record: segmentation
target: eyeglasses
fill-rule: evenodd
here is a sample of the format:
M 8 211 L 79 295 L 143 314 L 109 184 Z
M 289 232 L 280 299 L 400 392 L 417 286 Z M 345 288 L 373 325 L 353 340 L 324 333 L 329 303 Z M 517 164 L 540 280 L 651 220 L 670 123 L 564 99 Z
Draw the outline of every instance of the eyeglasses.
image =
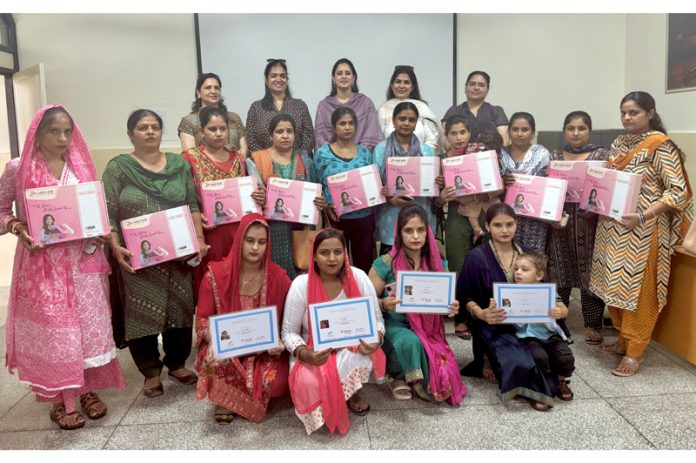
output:
M 268 58 L 267 61 L 267 63 L 275 62 L 279 62 L 285 64 L 286 62 L 286 60 L 284 59 Z
M 402 70 L 408 71 L 412 71 L 414 70 L 413 66 L 407 65 L 396 65 L 394 69 L 395 71 Z

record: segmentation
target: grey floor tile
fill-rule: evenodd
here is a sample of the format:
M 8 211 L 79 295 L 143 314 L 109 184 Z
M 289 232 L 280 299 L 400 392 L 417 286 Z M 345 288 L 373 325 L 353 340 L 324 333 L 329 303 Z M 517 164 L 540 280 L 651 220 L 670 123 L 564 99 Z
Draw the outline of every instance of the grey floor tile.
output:
M 0 449 L 7 450 L 98 450 L 103 448 L 115 427 L 85 428 L 70 431 L 56 430 L 4 432 L 0 433 Z
M 692 394 L 670 394 L 647 397 L 637 397 L 610 399 L 608 401 L 617 411 L 651 442 L 659 449 L 681 449 L 696 450 L 696 396 Z
M 213 405 L 207 400 L 196 401 L 195 386 L 188 386 L 170 382 L 168 379 L 163 379 L 164 395 L 154 398 L 147 398 L 141 392 L 122 420 L 122 424 L 127 425 L 158 423 L 169 423 L 197 421 L 204 421 L 213 414 Z
M 254 423 L 239 418 L 229 425 L 218 425 L 209 419 L 204 422 L 152 424 L 127 426 L 120 426 L 109 440 L 106 449 L 245 449 L 250 450 L 273 449 L 295 449 L 299 450 L 320 449 L 369 449 L 369 439 L 365 417 L 350 415 L 351 427 L 346 436 L 342 437 L 336 434 L 330 434 L 325 427 L 308 436 L 299 420 L 293 416 L 271 418 L 261 423 Z
M 635 429 L 602 400 L 577 400 L 572 402 L 559 404 L 552 411 L 544 413 L 532 410 L 526 401 L 517 401 L 508 407 L 502 405 L 483 405 L 467 406 L 456 409 L 430 409 L 371 412 L 368 418 L 372 449 L 648 449 L 653 447 Z

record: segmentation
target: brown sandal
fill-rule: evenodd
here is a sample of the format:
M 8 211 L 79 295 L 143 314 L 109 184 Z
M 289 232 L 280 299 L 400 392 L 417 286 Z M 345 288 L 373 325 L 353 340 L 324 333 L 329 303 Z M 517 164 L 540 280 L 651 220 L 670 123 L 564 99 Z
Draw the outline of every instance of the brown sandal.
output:
M 529 402 L 531 407 L 535 410 L 545 412 L 551 410 L 552 407 L 548 405 L 538 401 L 532 399 L 528 399 Z
M 370 410 L 370 406 L 366 398 L 358 391 L 352 396 L 351 396 L 347 402 L 348 408 L 354 413 L 359 416 L 363 416 L 367 414 Z M 368 405 L 364 408 L 363 408 L 366 403 Z
M 221 424 L 228 424 L 232 422 L 236 417 L 236 413 L 222 406 L 216 405 L 214 412 L 214 419 L 216 423 Z
M 470 340 L 472 337 L 471 333 L 466 323 L 457 323 L 455 326 L 455 330 L 454 334 L 461 339 L 466 340 Z M 460 328 L 463 326 L 463 329 Z
M 94 392 L 89 392 L 80 396 L 80 403 L 83 411 L 89 418 L 94 420 L 99 419 L 103 417 L 107 414 L 107 407 Z
M 632 376 L 636 374 L 641 365 L 642 359 L 632 357 L 624 355 L 618 365 L 612 370 L 612 374 L 616 376 L 624 377 L 628 377 Z
M 75 411 L 69 414 L 67 414 L 63 403 L 58 403 L 54 405 L 49 414 L 51 420 L 58 424 L 59 428 L 65 430 L 72 430 L 82 428 L 85 424 L 85 419 L 79 412 Z
M 626 350 L 617 343 L 619 342 L 614 342 L 609 344 L 602 344 L 595 346 L 594 350 L 601 353 L 609 354 L 624 355 Z

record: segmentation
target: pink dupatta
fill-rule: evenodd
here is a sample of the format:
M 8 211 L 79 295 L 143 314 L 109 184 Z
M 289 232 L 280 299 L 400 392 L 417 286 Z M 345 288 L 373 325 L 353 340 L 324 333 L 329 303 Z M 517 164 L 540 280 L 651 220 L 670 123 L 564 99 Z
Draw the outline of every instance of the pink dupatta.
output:
M 411 329 L 419 338 L 427 355 L 429 368 L 429 379 L 428 390 L 438 401 L 447 399 L 451 404 L 456 405 L 461 402 L 467 391 L 459 373 L 456 358 L 446 340 L 442 315 L 408 313 L 407 316 Z M 429 246 L 427 259 L 422 259 L 422 271 L 443 272 L 442 262 L 432 230 L 428 225 L 427 229 Z M 412 270 L 403 249 L 397 249 L 396 242 L 391 251 L 392 259 L 392 267 L 395 279 L 398 272 L 404 270 Z

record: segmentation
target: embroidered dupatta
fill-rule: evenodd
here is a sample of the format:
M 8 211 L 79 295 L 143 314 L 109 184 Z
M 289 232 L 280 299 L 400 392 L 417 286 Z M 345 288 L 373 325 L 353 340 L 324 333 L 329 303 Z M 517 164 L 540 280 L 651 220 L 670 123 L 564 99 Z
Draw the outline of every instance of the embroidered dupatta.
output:
M 245 176 L 246 174 L 245 164 L 241 155 L 238 151 L 227 150 L 230 156 L 228 162 L 217 162 L 208 157 L 205 153 L 205 145 L 201 144 L 198 148 L 193 148 L 183 152 L 182 157 L 187 160 L 192 167 L 192 174 L 196 188 L 199 189 L 202 182 Z

